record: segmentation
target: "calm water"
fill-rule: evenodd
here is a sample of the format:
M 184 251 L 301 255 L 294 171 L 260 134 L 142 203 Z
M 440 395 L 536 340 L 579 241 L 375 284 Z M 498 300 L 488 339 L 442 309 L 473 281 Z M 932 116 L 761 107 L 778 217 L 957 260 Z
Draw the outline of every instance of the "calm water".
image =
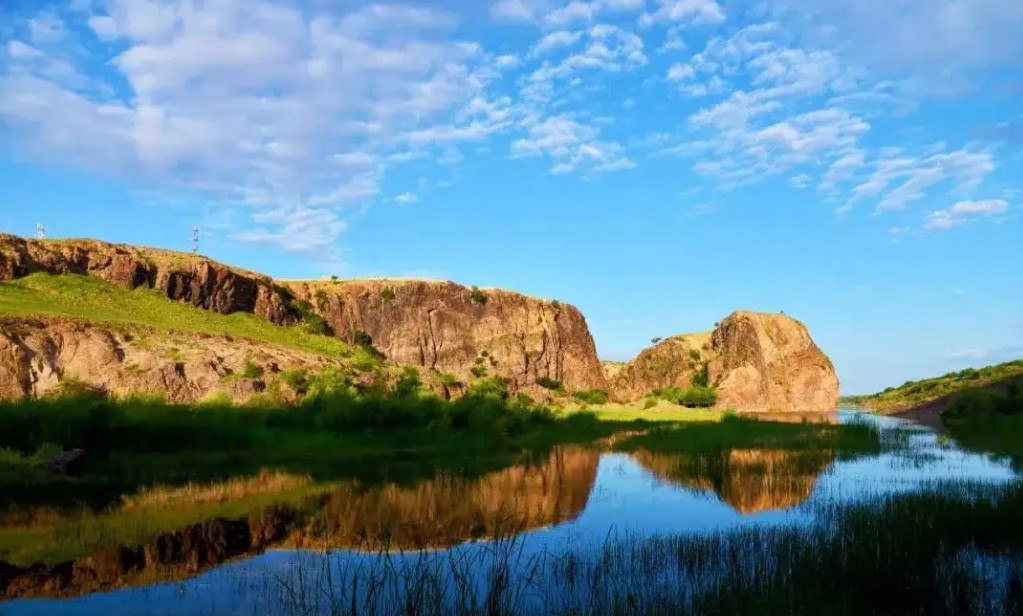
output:
M 963 480 L 998 483 L 1018 480 L 1006 463 L 961 450 L 932 431 L 894 419 L 859 416 L 880 426 L 902 445 L 880 455 L 843 460 L 830 452 L 792 452 L 740 448 L 708 457 L 608 453 L 592 448 L 566 447 L 529 466 L 512 467 L 476 479 L 442 476 L 413 485 L 361 488 L 355 484 L 338 484 L 322 495 L 276 504 L 247 518 L 214 520 L 176 530 L 145 546 L 124 546 L 43 571 L 6 570 L 0 562 L 0 577 L 11 579 L 8 594 L 39 597 L 0 602 L 1 615 L 151 614 L 166 615 L 272 613 L 267 594 L 279 594 L 282 583 L 300 594 L 318 590 L 317 575 L 348 576 L 358 569 L 378 567 L 386 557 L 389 566 L 408 567 L 424 558 L 480 558 L 497 550 L 492 543 L 474 538 L 516 534 L 516 558 L 598 548 L 613 538 L 639 538 L 675 533 L 701 533 L 746 526 L 812 523 L 818 504 L 855 502 L 897 492 L 919 490 L 936 481 Z M 122 586 L 123 590 L 97 593 L 95 589 Z M 385 558 L 378 554 L 385 544 L 393 549 Z M 845 422 L 856 414 L 843 411 L 839 419 Z M 424 554 L 410 552 L 417 548 L 430 550 Z

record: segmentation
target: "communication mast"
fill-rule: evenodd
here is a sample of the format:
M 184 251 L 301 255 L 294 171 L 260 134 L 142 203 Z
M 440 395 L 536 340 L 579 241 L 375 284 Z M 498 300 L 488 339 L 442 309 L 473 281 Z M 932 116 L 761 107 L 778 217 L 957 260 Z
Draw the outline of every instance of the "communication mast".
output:
M 199 246 L 199 226 L 193 226 L 191 231 L 192 231 L 191 239 L 192 251 L 193 254 L 197 254 Z
M 46 239 L 46 229 L 44 223 L 36 223 L 36 235 L 37 239 Z

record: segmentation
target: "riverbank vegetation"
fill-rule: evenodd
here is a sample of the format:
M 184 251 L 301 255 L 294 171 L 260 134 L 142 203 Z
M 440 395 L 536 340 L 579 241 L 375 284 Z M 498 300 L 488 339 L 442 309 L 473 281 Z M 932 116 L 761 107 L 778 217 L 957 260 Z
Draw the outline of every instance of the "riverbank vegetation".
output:
M 916 381 L 909 381 L 898 387 L 890 387 L 881 392 L 872 395 L 848 396 L 842 398 L 843 402 L 860 406 L 882 413 L 890 413 L 917 407 L 970 390 L 992 386 L 997 388 L 1000 384 L 1023 376 L 1023 359 L 977 369 L 970 368 L 933 378 Z

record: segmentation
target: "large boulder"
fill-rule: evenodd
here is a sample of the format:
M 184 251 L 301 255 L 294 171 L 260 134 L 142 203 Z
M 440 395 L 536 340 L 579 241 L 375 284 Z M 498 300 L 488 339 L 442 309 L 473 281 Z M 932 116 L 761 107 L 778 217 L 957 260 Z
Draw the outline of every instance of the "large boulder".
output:
M 585 318 L 575 306 L 497 289 L 475 290 L 447 281 L 373 279 L 375 280 L 294 282 L 287 284 L 298 299 L 309 301 L 339 337 L 355 342 L 360 332 L 368 334 L 374 346 L 393 362 L 418 366 L 454 375 L 463 380 L 471 379 L 473 371 L 508 377 L 512 389 L 536 389 L 537 379 L 545 378 L 560 381 L 568 391 L 607 388 L 606 382 Z
M 786 315 L 738 311 L 721 321 L 713 332 L 671 337 L 643 351 L 624 367 L 612 365 L 616 375 L 611 381 L 612 395 L 621 400 L 636 399 L 657 388 L 675 387 L 684 388 L 691 386 L 706 364 L 710 384 L 718 389 L 717 408 L 734 408 L 743 412 L 830 412 L 837 408 L 839 383 L 832 363 L 813 341 L 805 325 Z

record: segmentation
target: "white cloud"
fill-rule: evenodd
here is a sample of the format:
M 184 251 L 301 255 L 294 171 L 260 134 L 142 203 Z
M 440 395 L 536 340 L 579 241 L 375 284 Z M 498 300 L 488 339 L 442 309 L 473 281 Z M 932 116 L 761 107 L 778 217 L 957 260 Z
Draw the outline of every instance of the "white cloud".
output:
M 408 192 L 404 192 L 394 197 L 395 201 L 401 204 L 411 204 L 417 202 L 418 198 L 416 195 Z
M 964 71 L 1001 66 L 1016 67 L 1023 56 L 1023 4 L 1016 0 L 837 0 L 825 2 L 817 0 L 774 0 L 772 4 L 777 12 L 792 18 L 791 25 L 799 28 L 804 38 L 826 44 L 847 45 L 849 52 L 881 71 L 906 71 L 927 88 L 944 89 Z
M 669 81 L 682 81 L 695 77 L 695 70 L 691 64 L 676 63 L 669 68 L 667 79 Z
M 530 55 L 533 57 L 538 57 L 543 55 L 552 50 L 573 45 L 580 40 L 584 33 L 581 31 L 557 31 L 545 35 L 533 48 Z
M 793 187 L 797 189 L 803 189 L 807 187 L 811 184 L 812 180 L 811 176 L 807 174 L 799 174 L 791 178 L 790 182 Z
M 933 211 L 929 214 L 924 228 L 930 230 L 944 230 L 965 224 L 972 219 L 979 217 L 990 217 L 1005 213 L 1008 209 L 1008 203 L 1000 198 L 982 201 L 960 201 L 950 208 Z
M 685 50 L 687 46 L 678 27 L 672 27 L 667 30 L 664 42 L 658 51 L 662 53 Z
M 259 0 L 110 0 L 94 11 L 37 16 L 19 26 L 43 46 L 10 40 L 5 46 L 12 69 L 0 74 L 0 117 L 21 153 L 37 159 L 68 162 L 148 187 L 199 191 L 225 203 L 249 205 L 252 228 L 234 233 L 237 240 L 270 243 L 285 249 L 328 245 L 324 240 L 291 241 L 285 214 L 323 221 L 322 234 L 343 232 L 343 207 L 365 203 L 380 193 L 385 166 L 427 155 L 432 143 L 483 137 L 511 126 L 512 103 L 486 94 L 499 74 L 493 66 L 510 64 L 453 35 L 458 19 L 444 12 L 399 5 L 373 5 L 327 12 L 300 11 L 287 2 Z M 494 105 L 473 108 L 481 99 Z
M 632 169 L 636 163 L 626 156 L 623 148 L 619 143 L 599 141 L 599 130 L 581 124 L 565 115 L 550 118 L 530 128 L 528 137 L 516 140 L 512 145 L 512 157 L 548 156 L 553 162 L 552 174 L 564 174 L 579 170 L 591 170 L 599 172 Z
M 659 8 L 652 13 L 646 13 L 641 16 L 640 21 L 641 25 L 648 25 L 659 22 L 673 22 L 686 21 L 696 24 L 718 24 L 727 20 L 721 7 L 715 0 L 656 0 Z
M 535 3 L 529 3 L 524 0 L 500 0 L 493 5 L 491 11 L 491 15 L 495 18 L 500 20 L 517 21 L 530 21 L 535 18 L 537 10 Z
M 15 40 L 9 42 L 7 48 L 7 54 L 11 59 L 20 60 L 38 58 L 44 55 L 41 51 L 21 41 Z
M 909 157 L 900 155 L 902 150 L 882 152 L 882 158 L 873 162 L 874 171 L 852 191 L 850 198 L 840 210 L 845 211 L 861 200 L 881 196 L 877 206 L 878 211 L 903 209 L 909 205 L 924 198 L 928 189 L 946 180 L 954 182 L 957 191 L 964 193 L 976 189 L 986 176 L 994 170 L 995 166 L 992 154 L 986 151 L 959 150 L 947 153 L 942 152 L 920 157 Z M 889 188 L 893 184 L 898 184 L 895 188 Z M 884 154 L 891 156 L 885 159 Z

